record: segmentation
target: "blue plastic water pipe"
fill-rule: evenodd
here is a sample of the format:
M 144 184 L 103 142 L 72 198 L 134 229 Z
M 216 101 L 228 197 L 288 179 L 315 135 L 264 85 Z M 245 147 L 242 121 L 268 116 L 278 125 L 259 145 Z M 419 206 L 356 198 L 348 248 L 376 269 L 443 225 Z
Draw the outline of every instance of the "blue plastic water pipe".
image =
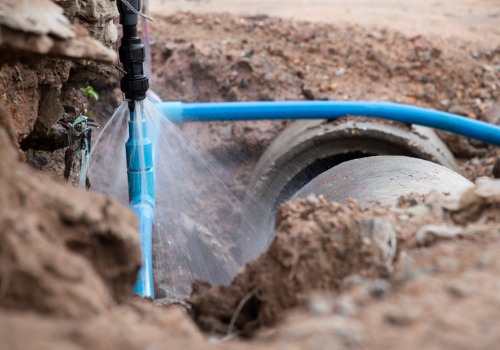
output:
M 135 291 L 138 295 L 154 298 L 154 289 L 152 259 L 152 233 L 155 205 L 154 176 L 153 165 L 153 145 L 148 136 L 148 130 L 146 120 L 140 115 L 130 111 L 130 118 L 128 123 L 129 129 L 129 138 L 126 144 L 127 171 L 129 188 L 129 197 L 130 207 L 135 213 L 138 218 L 139 224 L 139 231 L 141 246 L 142 264 L 135 287 Z
M 141 0 L 120 0 L 116 2 L 120 17 L 123 33 L 119 50 L 119 57 L 125 73 L 121 80 L 120 86 L 127 99 L 130 113 L 129 125 L 129 138 L 126 144 L 126 150 L 130 208 L 136 213 L 139 223 L 139 231 L 141 246 L 142 264 L 135 287 L 135 292 L 141 296 L 154 298 L 154 289 L 152 267 L 152 230 L 155 205 L 153 159 L 153 145 L 148 136 L 147 124 L 141 112 L 136 111 L 136 104 L 140 104 L 145 99 L 149 86 L 148 78 L 144 73 L 145 48 L 141 41 L 137 30 L 138 16 L 141 6 Z
M 417 124 L 451 132 L 492 144 L 500 145 L 500 126 L 445 112 L 408 105 L 388 102 L 360 101 L 266 101 L 264 102 L 235 102 L 201 103 L 161 102 L 156 104 L 163 114 L 173 122 L 204 121 L 221 121 L 309 119 L 334 119 L 350 115 L 383 118 L 411 124 Z

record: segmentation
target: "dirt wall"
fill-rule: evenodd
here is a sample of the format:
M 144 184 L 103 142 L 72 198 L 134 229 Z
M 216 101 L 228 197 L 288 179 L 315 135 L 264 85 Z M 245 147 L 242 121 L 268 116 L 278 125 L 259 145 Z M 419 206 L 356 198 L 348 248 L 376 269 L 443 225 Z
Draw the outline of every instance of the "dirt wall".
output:
M 39 149 L 50 148 L 51 139 L 46 137 L 56 133 L 51 127 L 63 116 L 74 117 L 83 112 L 86 100 L 80 88 L 85 87 L 89 80 L 112 74 L 114 69 L 110 64 L 117 57 L 110 48 L 117 41 L 117 29 L 113 21 L 117 16 L 116 2 L 111 0 L 57 0 L 53 2 L 49 0 L 21 1 L 6 0 L 0 7 L 0 30 L 3 36 L 9 38 L 8 42 L 0 40 L 0 48 L 9 55 L 2 55 L 0 62 L 0 102 L 11 116 L 17 139 L 24 149 L 30 148 Z M 96 63 L 86 58 L 106 62 Z M 33 11 L 26 11 L 28 7 Z

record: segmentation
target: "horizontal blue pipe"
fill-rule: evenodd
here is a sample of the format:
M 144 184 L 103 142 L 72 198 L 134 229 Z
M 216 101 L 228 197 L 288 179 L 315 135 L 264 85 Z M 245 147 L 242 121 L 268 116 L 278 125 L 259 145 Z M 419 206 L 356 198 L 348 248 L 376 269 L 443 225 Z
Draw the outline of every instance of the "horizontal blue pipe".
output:
M 173 122 L 206 121 L 233 121 L 256 120 L 319 119 L 334 119 L 350 115 L 372 117 L 394 120 L 410 124 L 417 124 L 451 132 L 492 144 L 500 145 L 500 127 L 495 125 L 450 113 L 402 104 L 386 102 L 362 101 L 265 101 L 261 102 L 226 102 L 202 103 L 160 102 L 156 107 Z

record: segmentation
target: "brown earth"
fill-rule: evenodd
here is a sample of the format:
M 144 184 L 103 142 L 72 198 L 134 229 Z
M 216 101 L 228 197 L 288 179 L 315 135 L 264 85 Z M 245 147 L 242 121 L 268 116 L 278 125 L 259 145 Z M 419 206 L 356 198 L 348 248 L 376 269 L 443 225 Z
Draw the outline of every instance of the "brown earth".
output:
M 10 124 L 6 113 L 1 109 L 0 180 L 0 206 L 2 210 L 0 216 L 0 280 L 1 290 L 0 307 L 5 309 L 28 310 L 63 316 L 79 317 L 97 314 L 128 298 L 131 292 L 131 286 L 140 265 L 140 253 L 136 231 L 137 224 L 134 215 L 113 200 L 95 193 L 82 193 L 77 189 L 56 182 L 47 175 L 38 173 L 21 163 L 12 142 L 13 135 L 9 138 L 3 126 Z
M 86 113 L 88 102 L 80 88 L 88 86 L 88 81 L 115 73 L 110 63 L 117 59 L 114 50 L 110 49 L 117 39 L 117 30 L 114 22 L 117 12 L 115 1 L 109 0 L 91 0 L 82 5 L 80 1 L 23 0 L 4 0 L 0 5 L 0 49 L 2 53 L 0 60 L 0 101 L 11 117 L 17 138 L 26 154 L 27 161 L 37 168 L 50 168 L 53 172 L 62 176 L 62 157 L 47 155 L 46 151 L 52 152 L 67 146 L 71 134 L 57 122 L 61 120 L 72 121 L 82 113 Z M 58 158 L 55 165 L 51 158 Z
M 211 348 L 344 348 L 349 349 L 444 348 L 473 349 L 492 348 L 498 343 L 500 306 L 497 277 L 500 271 L 499 240 L 500 183 L 492 180 L 480 180 L 477 187 L 454 201 L 430 195 L 425 203 L 406 197 L 396 211 L 377 206 L 363 211 L 354 201 L 344 206 L 313 197 L 285 204 L 278 215 L 276 238 L 268 251 L 247 266 L 228 287 L 212 287 L 199 281 L 187 303 L 189 315 L 182 306 L 162 306 L 129 297 L 140 259 L 134 216 L 109 198 L 77 190 L 30 169 L 19 160 L 20 123 L 27 122 L 25 135 L 33 130 L 36 120 L 59 100 L 34 109 L 22 121 L 21 112 L 45 90 L 40 81 L 56 79 L 58 86 L 69 86 L 73 80 L 57 80 L 58 64 L 69 64 L 76 80 L 87 77 L 88 71 L 78 71 L 78 63 L 46 59 L 35 64 L 3 66 L 2 87 L 15 87 L 5 102 L 19 95 L 20 108 L 11 102 L 0 116 L 0 338 L 5 348 L 95 349 L 155 347 L 161 349 Z M 417 36 L 412 38 L 386 29 L 368 30 L 362 27 L 318 25 L 268 18 L 181 14 L 157 20 L 154 27 L 154 87 L 164 98 L 201 101 L 320 98 L 384 99 L 428 106 L 498 123 L 499 47 Z M 231 163 L 243 184 L 248 178 L 250 168 L 284 123 L 185 125 L 185 131 L 198 136 L 202 144 L 219 158 L 236 153 L 245 154 L 244 161 Z M 463 172 L 473 179 L 480 175 L 491 175 L 498 149 L 460 138 L 446 136 L 447 143 L 461 159 Z M 59 156 L 43 151 L 42 156 L 51 161 Z M 27 75 L 33 78 L 26 90 L 23 81 Z M 78 109 L 76 101 L 64 107 Z M 199 324 L 204 333 L 194 326 L 191 317 Z M 241 340 L 238 335 L 250 336 L 251 340 Z
M 280 17 L 300 21 L 336 24 L 358 24 L 368 27 L 385 27 L 393 30 L 397 30 L 409 36 L 420 34 L 438 36 L 445 38 L 458 38 L 478 42 L 499 44 L 499 36 L 498 19 L 500 15 L 500 2 L 496 0 L 421 0 L 417 1 L 407 0 L 317 0 L 313 1 L 303 0 L 242 1 L 231 0 L 149 0 L 151 10 L 153 15 L 170 14 L 180 11 L 186 11 L 203 14 L 227 12 L 234 15 L 245 16 L 265 16 Z
M 164 100 L 202 101 L 295 100 L 305 99 L 356 100 L 376 100 L 406 103 L 447 111 L 498 124 L 500 120 L 499 84 L 500 47 L 457 40 L 445 40 L 438 37 L 408 36 L 385 29 L 368 30 L 362 26 L 316 24 L 272 18 L 237 17 L 225 15 L 200 15 L 184 13 L 166 17 L 158 17 L 151 30 L 153 62 L 152 87 Z M 226 123 L 193 124 L 184 126 L 184 130 L 222 161 L 228 165 L 243 183 L 247 182 L 256 161 L 274 137 L 287 124 L 283 122 L 240 122 Z M 476 140 L 469 140 L 441 131 L 442 136 L 459 161 L 463 172 L 471 181 L 482 175 L 490 176 L 498 151 Z
M 230 286 L 210 287 L 202 282 L 195 283 L 193 294 L 190 299 L 193 317 L 203 330 L 210 332 L 230 333 L 234 331 L 249 335 L 258 327 L 271 326 L 283 318 L 284 310 L 307 305 L 313 291 L 335 295 L 351 288 L 349 281 L 354 278 L 370 284 L 379 284 L 388 290 L 391 285 L 397 288 L 416 277 L 406 275 L 420 273 L 411 256 L 417 256 L 441 239 L 452 239 L 460 246 L 469 246 L 464 240 L 482 245 L 499 240 L 500 226 L 497 221 L 499 181 L 493 182 L 483 179 L 475 190 L 469 190 L 459 201 L 444 203 L 442 198 L 433 195 L 426 203 L 407 206 L 398 210 L 390 210 L 376 206 L 363 211 L 355 201 L 344 206 L 313 197 L 292 201 L 282 206 L 276 220 L 276 237 L 267 252 L 246 266 L 244 271 L 237 275 Z M 376 286 L 372 286 L 372 294 L 377 294 Z

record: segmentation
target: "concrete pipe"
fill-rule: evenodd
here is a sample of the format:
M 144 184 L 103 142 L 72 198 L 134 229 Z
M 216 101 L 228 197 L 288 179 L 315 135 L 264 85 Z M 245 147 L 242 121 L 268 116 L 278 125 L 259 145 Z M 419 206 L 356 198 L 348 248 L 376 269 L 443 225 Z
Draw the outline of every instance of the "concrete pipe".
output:
M 294 193 L 314 178 L 325 171 L 345 161 L 369 156 L 384 155 L 398 155 L 418 158 L 434 162 L 454 170 L 457 168 L 453 155 L 432 129 L 424 127 L 370 118 L 352 117 L 337 120 L 333 122 L 322 120 L 294 122 L 277 137 L 263 155 L 257 164 L 250 181 L 250 188 L 257 201 L 262 205 L 266 207 L 276 208 L 280 203 L 292 197 Z
M 388 206 L 396 206 L 400 197 L 410 195 L 422 198 L 432 191 L 438 191 L 446 195 L 461 193 L 473 185 L 470 181 L 454 171 L 435 163 L 419 159 L 401 156 L 376 156 L 348 161 L 328 170 L 312 180 L 296 193 L 294 198 L 304 198 L 312 194 L 321 195 L 329 201 L 345 203 L 351 198 L 356 199 L 364 208 L 376 203 Z
M 448 168 L 451 175 L 457 167 L 453 155 L 431 128 L 378 119 L 359 117 L 349 117 L 333 121 L 319 120 L 296 121 L 284 130 L 273 142 L 260 159 L 251 177 L 250 188 L 253 198 L 248 206 L 253 213 L 256 230 L 253 242 L 259 246 L 251 250 L 246 258 L 251 258 L 266 249 L 273 237 L 274 217 L 279 204 L 288 199 L 309 182 L 326 171 L 342 163 L 355 159 L 376 156 L 403 156 L 421 159 L 441 165 L 440 170 Z M 357 169 L 349 168 L 354 174 Z M 342 185 L 337 189 L 342 192 Z M 335 174 L 333 168 L 331 174 Z M 401 181 L 407 181 L 401 177 Z M 322 187 L 318 185 L 314 189 Z M 353 163 L 359 165 L 364 163 Z

